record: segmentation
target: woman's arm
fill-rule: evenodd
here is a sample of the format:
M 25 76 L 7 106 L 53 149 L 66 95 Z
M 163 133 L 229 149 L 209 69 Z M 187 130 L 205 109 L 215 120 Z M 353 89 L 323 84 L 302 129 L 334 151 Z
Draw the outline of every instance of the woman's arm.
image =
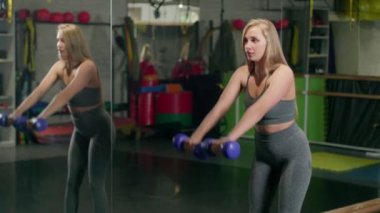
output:
M 79 66 L 77 71 L 76 72 L 74 77 L 69 84 L 52 99 L 49 104 L 37 117 L 45 119 L 55 112 L 62 108 L 71 98 L 85 87 L 86 87 L 94 75 L 96 71 L 96 67 L 94 63 L 90 60 L 86 60 Z
M 57 80 L 59 78 L 59 74 L 60 70 L 62 70 L 64 65 L 62 61 L 57 61 L 50 69 L 38 86 L 34 89 L 30 95 L 25 99 L 23 101 L 14 111 L 10 116 L 12 118 L 18 117 L 20 116 L 31 107 L 41 99 Z
M 217 122 L 226 112 L 237 98 L 240 92 L 242 87 L 242 83 L 246 78 L 248 73 L 246 66 L 242 66 L 235 71 L 231 77 L 228 83 L 224 89 L 216 104 L 206 116 L 201 123 L 193 133 L 188 141 L 191 143 L 199 143 L 207 132 L 213 127 L 214 127 Z
M 271 77 L 270 83 L 268 87 L 261 97 L 252 105 L 247 109 L 237 124 L 225 138 L 226 140 L 235 141 L 237 140 L 245 133 L 250 129 L 254 127 L 259 120 L 274 106 L 282 99 L 284 99 L 289 93 L 290 89 L 294 88 L 294 76 L 293 72 L 289 67 L 284 65 L 279 67 L 273 74 Z

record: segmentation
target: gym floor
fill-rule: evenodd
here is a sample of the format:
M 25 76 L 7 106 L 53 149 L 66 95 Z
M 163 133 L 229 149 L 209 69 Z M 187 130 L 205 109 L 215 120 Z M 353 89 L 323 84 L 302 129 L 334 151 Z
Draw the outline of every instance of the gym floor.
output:
M 154 136 L 137 141 L 132 139 L 120 139 L 115 143 L 114 148 L 112 165 L 107 185 L 112 203 L 112 212 L 117 213 L 156 213 L 208 213 L 247 212 L 248 205 L 247 201 L 248 197 L 247 192 L 250 163 L 253 156 L 254 150 L 251 140 L 241 140 L 241 155 L 239 159 L 232 161 L 219 157 L 203 161 L 198 160 L 187 154 L 178 153 L 171 145 L 170 138 Z M 11 148 L 0 148 L 0 213 L 27 213 L 62 212 L 66 172 L 66 156 L 68 145 L 67 141 L 53 143 L 21 145 Z M 345 167 L 341 164 L 331 169 L 313 167 L 313 175 L 302 211 L 308 213 L 321 212 L 379 197 L 380 177 L 380 164 L 377 159 L 364 159 L 368 162 L 354 168 Z M 85 179 L 81 188 L 79 212 L 92 212 L 91 196 L 89 192 L 87 179 Z M 312 145 L 312 153 L 331 153 L 359 159 L 357 153 L 347 152 L 340 150 Z M 322 161 L 322 165 L 331 165 L 326 157 L 326 162 Z

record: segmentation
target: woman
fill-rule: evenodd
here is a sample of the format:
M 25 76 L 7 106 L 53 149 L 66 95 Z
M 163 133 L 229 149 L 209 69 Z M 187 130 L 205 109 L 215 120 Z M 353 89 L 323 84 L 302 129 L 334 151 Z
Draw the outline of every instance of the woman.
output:
M 46 119 L 55 112 L 61 109 L 64 105 L 68 104 L 74 126 L 68 153 L 68 171 L 65 196 L 65 208 L 64 212 L 68 213 L 77 212 L 80 185 L 85 174 L 86 168 L 88 168 L 88 173 L 89 181 L 93 197 L 94 208 L 94 212 L 106 212 L 107 208 L 107 198 L 105 186 L 105 182 L 111 155 L 111 144 L 115 136 L 112 122 L 110 117 L 104 109 L 103 102 L 101 95 L 101 80 L 96 65 L 92 59 L 83 34 L 78 26 L 71 24 L 59 24 L 57 32 L 57 47 L 59 59 L 55 62 L 41 82 L 34 90 L 17 108 L 8 118 L 14 119 L 21 115 L 43 97 L 50 88 L 59 80 L 63 83 L 63 89 L 51 100 L 49 104 L 38 116 L 38 118 Z
M 218 101 L 189 139 L 189 143 L 193 146 L 201 141 L 204 136 L 226 112 L 241 92 L 245 93 L 244 102 L 246 106 L 246 110 L 239 121 L 227 136 L 215 140 L 216 145 L 230 141 L 236 141 L 246 132 L 254 126 L 256 134 L 255 138 L 256 154 L 252 166 L 249 191 L 250 201 L 250 212 L 268 212 L 271 207 L 276 190 L 278 190 L 278 197 L 276 211 L 293 213 L 301 211 L 302 205 L 310 180 L 312 171 L 311 164 L 311 154 L 307 138 L 295 122 L 296 106 L 296 94 L 294 74 L 285 59 L 276 29 L 271 21 L 262 19 L 253 19 L 244 28 L 242 41 L 247 63 L 236 70 L 225 88 Z

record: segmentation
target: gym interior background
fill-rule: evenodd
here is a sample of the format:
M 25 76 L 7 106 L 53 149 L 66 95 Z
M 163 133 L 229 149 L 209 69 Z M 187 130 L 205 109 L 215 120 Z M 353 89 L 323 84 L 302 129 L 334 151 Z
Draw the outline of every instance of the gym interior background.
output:
M 234 161 L 218 158 L 201 161 L 188 154 L 179 153 L 171 146 L 171 137 L 178 132 L 190 133 L 214 104 L 233 70 L 244 62 L 241 41 L 242 26 L 250 19 L 260 17 L 273 20 L 279 33 L 287 60 L 295 72 L 297 84 L 298 122 L 307 134 L 313 153 L 313 176 L 302 212 L 322 212 L 350 206 L 361 202 L 363 206 L 377 206 L 380 182 L 380 86 L 378 53 L 380 48 L 380 2 L 373 0 L 268 0 L 263 1 L 245 0 L 226 1 L 222 0 L 52 0 L 8 0 L 8 17 L 0 20 L 0 113 L 11 111 L 39 82 L 56 59 L 56 26 L 67 18 L 80 25 L 88 39 L 93 56 L 99 68 L 104 86 L 103 95 L 107 109 L 113 116 L 119 134 L 114 145 L 108 188 L 112 212 L 247 212 L 247 188 L 250 163 L 254 154 L 253 132 L 247 133 L 240 141 L 242 149 L 240 158 Z M 0 130 L 0 212 L 61 212 L 66 174 L 66 157 L 69 138 L 72 127 L 66 108 L 49 118 L 49 129 L 31 136 L 7 127 Z M 210 133 L 209 137 L 217 137 L 226 133 L 235 123 L 244 109 L 239 99 L 232 108 Z M 85 183 L 81 190 L 80 212 L 91 212 L 91 198 Z M 56 86 L 27 115 L 32 116 L 39 112 L 60 88 Z

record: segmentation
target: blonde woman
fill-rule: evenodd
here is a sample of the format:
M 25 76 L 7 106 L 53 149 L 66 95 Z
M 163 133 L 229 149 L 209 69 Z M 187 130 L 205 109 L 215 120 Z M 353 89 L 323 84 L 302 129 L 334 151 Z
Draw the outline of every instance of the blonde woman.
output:
M 58 59 L 52 66 L 41 82 L 34 90 L 16 109 L 8 118 L 14 119 L 21 115 L 43 97 L 50 88 L 59 80 L 62 84 L 62 90 L 51 100 L 49 104 L 37 117 L 45 119 L 68 104 L 74 126 L 68 152 L 68 172 L 66 185 L 64 213 L 70 213 L 77 212 L 80 186 L 87 168 L 90 186 L 92 191 L 94 207 L 94 212 L 102 213 L 107 211 L 108 205 L 105 187 L 105 181 L 110 161 L 111 153 L 111 145 L 114 135 L 112 131 L 114 130 L 111 119 L 104 107 L 101 92 L 101 81 L 97 67 L 92 59 L 83 34 L 80 28 L 73 24 L 62 24 L 58 26 L 57 35 L 57 43 Z
M 297 125 L 295 121 L 296 109 L 296 95 L 294 73 L 288 65 L 283 54 L 277 31 L 271 21 L 263 19 L 253 19 L 245 27 L 243 31 L 242 43 L 246 59 L 246 65 L 241 66 L 235 71 L 216 104 L 193 133 L 188 141 L 193 147 L 200 142 L 205 135 L 229 109 L 241 92 L 245 95 L 244 101 L 246 106 L 246 110 L 237 124 L 226 136 L 213 141 L 217 144 L 238 140 L 245 132 L 254 127 L 255 131 L 255 149 L 256 153 L 252 164 L 249 193 L 250 212 L 258 213 L 268 212 L 271 207 L 272 203 L 276 203 L 276 212 L 285 212 L 292 213 L 301 212 L 302 204 L 308 188 L 312 173 L 311 162 L 311 154 L 308 141 L 304 133 Z M 278 200 L 273 202 L 274 194 L 278 191 Z

